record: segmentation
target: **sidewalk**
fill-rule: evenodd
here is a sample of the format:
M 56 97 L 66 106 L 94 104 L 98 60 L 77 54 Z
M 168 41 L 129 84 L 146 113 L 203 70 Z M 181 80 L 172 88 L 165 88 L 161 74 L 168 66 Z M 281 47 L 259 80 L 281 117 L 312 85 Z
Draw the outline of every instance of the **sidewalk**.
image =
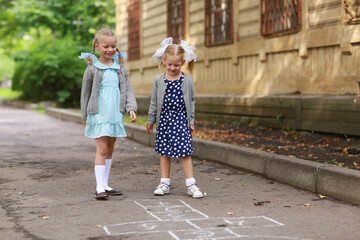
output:
M 338 167 L 296 158 L 273 154 L 249 148 L 194 138 L 193 141 L 195 151 L 192 155 L 196 158 L 226 164 L 232 167 L 256 173 L 268 178 L 313 192 L 317 193 L 355 204 L 360 204 L 360 171 Z M 155 146 L 155 134 L 147 135 L 144 127 L 124 123 L 129 138 L 142 144 L 149 146 Z M 53 108 L 47 108 L 46 114 L 64 121 L 69 121 L 78 123 L 82 123 L 80 115 L 63 109 Z M 33 105 L 10 101 L 0 99 L 0 106 L 5 106 L 29 109 L 34 109 Z

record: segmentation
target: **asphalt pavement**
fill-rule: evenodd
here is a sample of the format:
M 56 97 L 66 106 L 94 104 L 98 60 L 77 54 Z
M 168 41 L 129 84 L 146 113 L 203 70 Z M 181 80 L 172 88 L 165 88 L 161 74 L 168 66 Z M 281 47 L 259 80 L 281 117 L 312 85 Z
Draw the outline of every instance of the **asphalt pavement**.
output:
M 153 148 L 127 139 L 117 139 L 113 159 L 113 166 L 110 177 L 111 186 L 124 192 L 124 196 L 114 196 L 105 201 L 94 200 L 95 182 L 93 167 L 95 151 L 95 140 L 84 137 L 84 126 L 78 123 L 61 121 L 29 110 L 6 108 L 0 108 L 0 239 L 176 239 L 180 240 L 191 239 L 315 239 L 359 239 L 360 207 L 354 205 L 290 186 L 253 173 L 235 169 L 227 165 L 202 160 L 194 159 L 194 171 L 199 187 L 208 195 L 202 199 L 193 199 L 186 194 L 183 170 L 179 159 L 173 159 L 171 171 L 172 185 L 170 194 L 163 197 L 153 196 L 153 192 L 159 181 L 159 158 Z

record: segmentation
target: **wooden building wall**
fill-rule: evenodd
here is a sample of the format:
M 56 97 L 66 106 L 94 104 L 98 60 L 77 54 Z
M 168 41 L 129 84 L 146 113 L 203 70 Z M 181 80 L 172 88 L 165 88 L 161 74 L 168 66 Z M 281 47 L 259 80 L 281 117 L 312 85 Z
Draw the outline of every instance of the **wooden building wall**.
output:
M 192 75 L 195 83 L 196 97 L 196 118 L 224 119 L 240 121 L 244 120 L 266 126 L 275 127 L 287 126 L 298 129 L 360 135 L 360 124 L 358 120 L 360 102 L 356 95 L 359 94 L 360 60 L 360 14 L 345 4 L 350 4 L 353 8 L 359 0 L 302 0 L 302 26 L 299 32 L 281 36 L 265 37 L 260 34 L 261 14 L 260 0 L 233 0 L 233 25 L 234 43 L 225 45 L 209 47 L 205 46 L 205 0 L 185 0 L 185 40 L 196 47 L 197 61 Z M 154 77 L 165 70 L 148 60 L 160 45 L 161 41 L 167 37 L 167 0 L 141 0 L 140 39 L 140 59 L 125 63 L 129 71 L 131 83 L 136 93 L 141 112 L 146 113 Z M 120 36 L 121 49 L 127 51 L 128 45 L 127 7 L 128 0 L 115 0 L 117 11 L 117 31 Z M 349 12 L 354 11 L 353 17 Z
M 186 41 L 195 46 L 198 58 L 193 75 L 197 94 L 288 94 L 299 91 L 303 94 L 358 94 L 359 67 L 360 25 L 345 23 L 344 3 L 340 0 L 302 0 L 302 28 L 300 32 L 278 37 L 267 38 L 260 35 L 260 0 L 233 0 L 233 13 L 234 43 L 215 47 L 206 47 L 204 43 L 204 35 L 205 5 L 204 0 L 185 0 L 186 10 Z M 153 77 L 162 71 L 156 64 L 147 61 L 159 46 L 161 41 L 167 37 L 167 0 L 141 0 L 141 16 L 140 43 L 141 59 L 126 63 L 130 73 L 133 86 L 137 94 L 149 94 L 151 90 Z M 127 0 L 115 0 L 117 11 L 117 31 L 120 36 L 120 43 L 122 50 L 127 50 Z

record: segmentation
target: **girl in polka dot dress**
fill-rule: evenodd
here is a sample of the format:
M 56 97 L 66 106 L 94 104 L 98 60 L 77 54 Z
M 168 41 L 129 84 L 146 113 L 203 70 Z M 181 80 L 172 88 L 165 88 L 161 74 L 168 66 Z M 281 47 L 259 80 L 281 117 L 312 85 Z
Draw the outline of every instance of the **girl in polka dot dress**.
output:
M 188 190 L 188 194 L 195 198 L 202 198 L 203 194 L 197 186 L 196 182 L 193 175 L 193 167 L 191 155 L 194 150 L 192 144 L 192 136 L 191 131 L 194 131 L 195 99 L 194 85 L 191 77 L 181 71 L 182 66 L 187 62 L 191 73 L 196 57 L 194 53 L 195 47 L 189 47 L 185 40 L 178 44 L 172 44 L 172 38 L 168 38 L 161 42 L 162 48 L 158 49 L 151 59 L 160 64 L 163 62 L 166 68 L 166 72 L 157 76 L 154 81 L 150 106 L 148 114 L 147 131 L 147 135 L 151 132 L 155 123 L 157 127 L 155 150 L 160 156 L 161 179 L 160 183 L 153 194 L 161 196 L 170 193 L 170 158 L 181 158 L 183 167 L 185 174 L 185 183 Z M 186 53 L 186 61 L 184 58 Z

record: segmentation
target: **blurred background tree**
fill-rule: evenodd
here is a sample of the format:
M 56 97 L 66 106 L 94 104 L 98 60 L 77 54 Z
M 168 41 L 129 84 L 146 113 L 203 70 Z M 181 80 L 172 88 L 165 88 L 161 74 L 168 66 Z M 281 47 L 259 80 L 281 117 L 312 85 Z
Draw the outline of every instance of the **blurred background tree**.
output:
M 67 107 L 78 107 L 83 73 L 86 67 L 85 61 L 78 59 L 81 51 L 88 52 L 92 50 L 92 42 L 94 35 L 98 29 L 105 25 L 111 28 L 115 28 L 115 8 L 113 0 L 15 0 L 0 0 L 0 64 L 5 71 L 11 72 L 11 59 L 16 62 L 12 77 L 12 89 L 21 90 L 23 99 L 34 101 L 55 101 Z M 5 73 L 1 78 L 10 73 Z

